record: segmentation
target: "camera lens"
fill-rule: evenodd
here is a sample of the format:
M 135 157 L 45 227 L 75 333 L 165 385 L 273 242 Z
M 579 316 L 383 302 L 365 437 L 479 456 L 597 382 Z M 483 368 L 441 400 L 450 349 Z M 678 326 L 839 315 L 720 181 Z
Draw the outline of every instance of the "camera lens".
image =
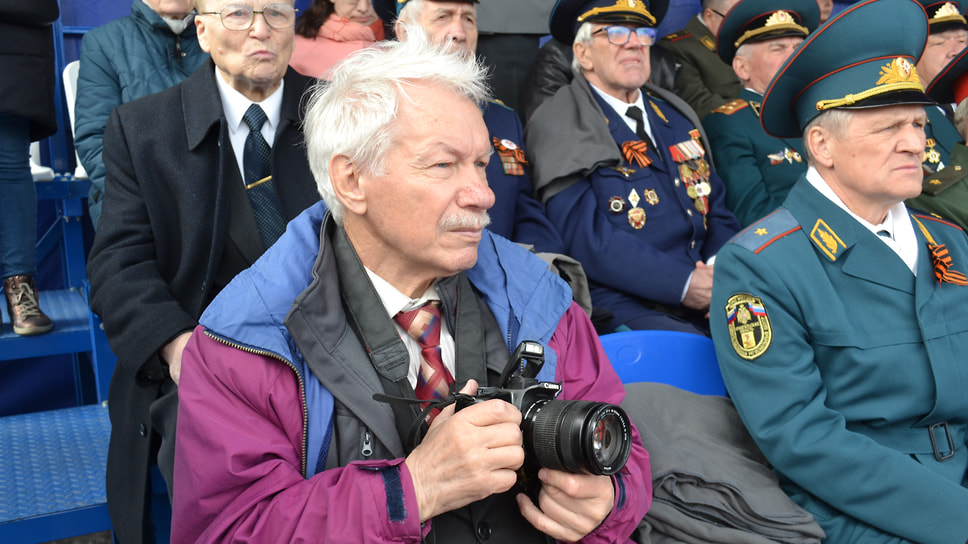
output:
M 606 403 L 586 401 L 540 400 L 529 406 L 523 415 L 522 426 L 526 455 L 532 456 L 540 466 L 577 473 L 587 473 L 599 475 L 610 475 L 622 470 L 629 456 L 631 447 L 631 432 L 628 417 L 620 407 Z

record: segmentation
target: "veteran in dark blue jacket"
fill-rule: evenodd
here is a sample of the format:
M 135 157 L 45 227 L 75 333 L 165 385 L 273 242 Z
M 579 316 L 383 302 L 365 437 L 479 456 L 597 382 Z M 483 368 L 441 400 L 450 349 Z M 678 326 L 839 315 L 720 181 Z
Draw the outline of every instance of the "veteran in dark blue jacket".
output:
M 563 241 L 546 216 L 542 204 L 534 197 L 529 168 L 524 149 L 523 130 L 520 119 L 514 111 L 498 101 L 488 100 L 482 104 L 484 119 L 495 152 L 488 164 L 486 171 L 489 186 L 495 195 L 495 204 L 489 211 L 491 221 L 488 230 L 513 241 L 534 246 L 534 252 L 565 253 Z M 478 38 L 476 0 L 439 1 L 435 0 L 399 0 L 396 5 L 399 17 L 395 31 L 399 39 L 406 39 L 406 32 L 401 26 L 408 23 L 419 26 L 428 36 L 433 43 L 449 43 L 453 51 L 460 51 L 470 58 L 475 54 Z
M 712 257 L 740 227 L 726 207 L 724 185 L 713 171 L 698 127 L 644 86 L 649 74 L 648 49 L 654 42 L 657 19 L 650 10 L 656 2 L 632 2 L 561 0 L 552 13 L 551 32 L 563 43 L 573 43 L 575 62 L 581 73 L 538 108 L 527 125 L 525 138 L 534 169 L 535 182 L 545 202 L 547 214 L 565 239 L 567 253 L 581 262 L 589 278 L 593 305 L 607 309 L 615 317 L 603 328 L 662 329 L 708 334 L 706 316 L 713 277 Z
M 780 66 L 811 31 L 819 24 L 819 8 L 815 0 L 742 0 L 727 13 L 719 31 L 717 51 L 724 62 L 729 63 L 745 87 L 737 98 L 714 110 L 703 119 L 720 175 L 726 187 L 726 204 L 744 227 L 762 217 L 780 205 L 795 182 L 806 169 L 802 154 L 801 138 L 777 138 L 766 133 L 760 122 L 760 107 L 763 93 Z
M 903 201 L 921 191 L 926 97 L 914 68 L 928 32 L 922 9 L 912 0 L 869 0 L 857 3 L 810 36 L 782 67 L 765 94 L 761 113 L 766 130 L 781 137 L 802 134 L 810 168 L 791 191 L 782 207 L 742 232 L 718 253 L 710 322 L 717 353 L 729 393 L 748 430 L 774 468 L 788 494 L 817 519 L 830 543 L 962 543 L 968 540 L 968 446 L 968 365 L 964 364 L 968 346 L 968 238 L 957 225 L 906 209 Z

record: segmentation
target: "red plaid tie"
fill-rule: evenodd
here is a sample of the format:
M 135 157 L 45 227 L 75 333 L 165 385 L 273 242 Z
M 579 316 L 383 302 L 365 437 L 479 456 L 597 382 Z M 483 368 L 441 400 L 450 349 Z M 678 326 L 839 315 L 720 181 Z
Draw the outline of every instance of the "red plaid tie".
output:
M 439 344 L 440 336 L 440 316 L 439 301 L 431 301 L 413 310 L 398 313 L 394 318 L 399 325 L 413 338 L 417 341 L 421 349 L 421 364 L 414 395 L 419 399 L 438 399 L 445 398 L 449 393 L 453 378 L 443 363 Z M 428 415 L 428 425 L 440 411 L 435 409 Z M 421 407 L 426 407 L 427 403 L 421 403 Z

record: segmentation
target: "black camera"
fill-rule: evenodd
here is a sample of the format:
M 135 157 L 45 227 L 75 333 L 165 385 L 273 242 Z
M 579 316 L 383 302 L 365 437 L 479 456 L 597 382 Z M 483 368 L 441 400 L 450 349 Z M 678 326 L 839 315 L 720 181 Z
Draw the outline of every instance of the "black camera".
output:
M 561 389 L 561 384 L 537 381 L 536 377 L 544 363 L 544 350 L 540 343 L 524 340 L 512 355 L 501 378 L 502 387 L 480 387 L 476 395 L 458 395 L 456 410 L 484 400 L 500 399 L 513 404 L 521 411 L 525 466 L 534 465 L 576 473 L 587 473 L 597 475 L 613 475 L 623 468 L 630 454 L 632 437 L 629 418 L 619 406 L 601 402 L 574 400 L 555 400 Z

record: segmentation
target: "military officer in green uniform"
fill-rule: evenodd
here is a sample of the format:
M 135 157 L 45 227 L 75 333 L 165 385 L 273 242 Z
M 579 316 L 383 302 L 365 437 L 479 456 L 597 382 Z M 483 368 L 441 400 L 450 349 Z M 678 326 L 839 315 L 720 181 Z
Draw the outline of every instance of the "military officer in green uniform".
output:
M 764 95 L 761 111 L 764 128 L 780 137 L 802 135 L 809 169 L 793 188 L 782 207 L 740 233 L 718 253 L 711 308 L 711 330 L 727 389 L 749 432 L 778 474 L 783 489 L 822 525 L 828 543 L 964 543 L 968 538 L 968 366 L 965 359 L 968 348 L 968 238 L 959 227 L 929 215 L 910 211 L 903 202 L 921 190 L 926 98 L 914 66 L 925 44 L 927 21 L 915 0 L 861 0 L 813 33 L 783 66 Z
M 716 53 L 716 35 L 724 16 L 738 0 L 703 0 L 701 13 L 692 18 L 681 31 L 671 34 L 660 40 L 660 45 L 674 55 L 681 64 L 676 81 L 679 96 L 693 108 L 701 119 L 712 110 L 724 104 L 736 96 L 742 90 L 742 85 L 729 65 L 723 62 Z
M 944 68 L 926 89 L 927 94 L 940 104 L 958 104 L 954 116 L 954 124 L 961 136 L 961 142 L 954 144 L 949 161 L 945 168 L 924 177 L 921 195 L 907 202 L 911 207 L 935 214 L 952 221 L 964 229 L 968 227 L 968 148 L 965 144 L 965 135 L 968 131 L 968 52 L 966 48 Z
M 744 227 L 779 206 L 795 182 L 806 169 L 800 138 L 778 138 L 766 133 L 761 124 L 759 115 L 762 94 L 780 66 L 819 22 L 819 8 L 815 0 L 742 0 L 727 13 L 718 35 L 717 51 L 721 59 L 731 66 L 745 87 L 737 98 L 712 111 L 703 121 L 720 175 L 726 186 L 726 204 Z
M 968 45 L 968 27 L 965 16 L 966 0 L 947 0 L 941 1 L 919 0 L 928 15 L 929 27 L 929 36 L 923 53 L 916 66 L 922 84 L 926 89 L 944 66 Z M 942 169 L 948 163 L 955 144 L 962 139 L 950 121 L 949 104 L 941 106 L 933 105 L 926 106 L 928 121 L 926 128 L 926 146 L 923 165 L 925 174 L 930 175 Z

